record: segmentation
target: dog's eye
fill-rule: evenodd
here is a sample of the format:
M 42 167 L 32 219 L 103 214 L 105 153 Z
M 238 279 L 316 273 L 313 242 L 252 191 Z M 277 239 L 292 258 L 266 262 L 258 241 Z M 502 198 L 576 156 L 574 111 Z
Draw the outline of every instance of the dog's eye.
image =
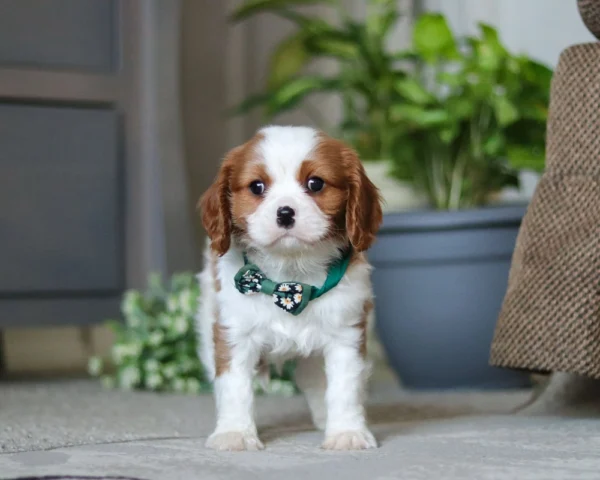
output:
M 265 185 L 262 181 L 256 180 L 251 183 L 249 187 L 250 189 L 253 194 L 259 196 L 263 194 L 265 190 Z
M 311 192 L 315 193 L 321 191 L 323 188 L 325 183 L 322 178 L 316 177 L 312 177 L 308 179 L 307 184 L 307 189 Z

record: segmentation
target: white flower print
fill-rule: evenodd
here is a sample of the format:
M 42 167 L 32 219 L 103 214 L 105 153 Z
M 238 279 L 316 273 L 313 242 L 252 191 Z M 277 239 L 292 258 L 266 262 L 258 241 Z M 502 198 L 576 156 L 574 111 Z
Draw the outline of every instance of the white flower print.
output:
M 283 292 L 289 292 L 291 289 L 289 285 L 287 284 L 281 284 L 278 289 L 278 291 Z
M 290 310 L 293 306 L 293 302 L 292 299 L 288 298 L 283 298 L 281 299 L 281 303 L 286 309 Z
M 293 297 L 295 303 L 300 304 L 302 301 L 302 294 L 298 293 L 295 293 Z
M 298 292 L 302 292 L 303 288 L 302 290 L 302 285 L 298 284 L 295 285 L 295 290 Z

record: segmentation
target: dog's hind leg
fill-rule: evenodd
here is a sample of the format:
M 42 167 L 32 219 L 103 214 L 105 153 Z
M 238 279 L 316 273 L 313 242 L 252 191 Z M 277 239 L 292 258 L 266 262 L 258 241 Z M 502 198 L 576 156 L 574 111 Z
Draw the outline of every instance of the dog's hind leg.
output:
M 296 383 L 305 396 L 311 412 L 313 422 L 316 428 L 320 430 L 324 430 L 326 425 L 326 406 L 325 399 L 327 383 L 324 365 L 324 358 L 320 355 L 318 355 L 298 359 L 295 372 L 295 377 Z

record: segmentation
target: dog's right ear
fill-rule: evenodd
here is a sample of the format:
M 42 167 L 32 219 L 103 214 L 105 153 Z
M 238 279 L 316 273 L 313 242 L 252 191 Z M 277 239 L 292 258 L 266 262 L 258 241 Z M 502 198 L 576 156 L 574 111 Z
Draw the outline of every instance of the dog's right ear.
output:
M 230 151 L 225 158 L 220 168 L 217 178 L 200 199 L 198 206 L 201 211 L 203 225 L 211 241 L 211 248 L 217 255 L 222 256 L 228 251 L 231 241 L 232 224 L 231 203 L 231 192 L 230 187 L 233 168 L 236 157 L 241 154 L 242 147 L 237 147 Z

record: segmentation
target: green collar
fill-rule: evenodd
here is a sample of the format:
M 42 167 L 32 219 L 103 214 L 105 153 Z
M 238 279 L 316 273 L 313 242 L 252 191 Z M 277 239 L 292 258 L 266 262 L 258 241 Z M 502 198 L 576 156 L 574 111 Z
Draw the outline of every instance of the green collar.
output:
M 300 314 L 310 301 L 320 297 L 338 285 L 345 274 L 351 258 L 352 249 L 348 248 L 343 256 L 330 265 L 325 282 L 320 288 L 311 285 L 289 281 L 277 283 L 267 278 L 257 265 L 250 263 L 244 253 L 244 265 L 235 275 L 234 279 L 237 290 L 246 295 L 260 293 L 271 295 L 276 306 L 294 315 Z

